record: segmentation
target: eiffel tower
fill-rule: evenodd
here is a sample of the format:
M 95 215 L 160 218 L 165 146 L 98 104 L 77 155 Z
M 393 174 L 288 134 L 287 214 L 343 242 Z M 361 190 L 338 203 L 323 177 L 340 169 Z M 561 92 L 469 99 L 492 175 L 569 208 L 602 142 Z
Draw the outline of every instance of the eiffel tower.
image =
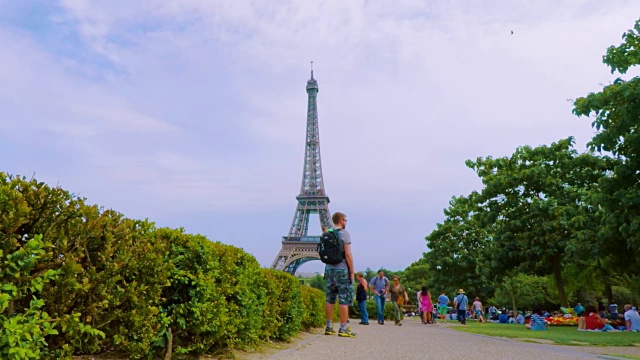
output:
M 331 217 L 328 207 L 330 201 L 325 192 L 321 163 L 317 108 L 317 101 L 318 85 L 313 76 L 313 67 L 311 67 L 311 79 L 307 81 L 306 90 L 308 94 L 308 102 L 306 140 L 304 167 L 300 193 L 296 198 L 298 203 L 288 235 L 282 237 L 282 247 L 272 264 L 272 268 L 282 270 L 294 274 L 300 266 L 306 262 L 318 259 L 317 246 L 321 236 L 308 236 L 309 214 L 318 214 L 322 228 L 325 229 L 331 226 Z

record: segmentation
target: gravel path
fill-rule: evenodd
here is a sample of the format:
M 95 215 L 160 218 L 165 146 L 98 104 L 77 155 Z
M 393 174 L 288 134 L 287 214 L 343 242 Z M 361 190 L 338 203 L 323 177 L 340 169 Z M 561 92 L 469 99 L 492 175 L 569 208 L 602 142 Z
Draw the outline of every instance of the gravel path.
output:
M 417 318 L 405 319 L 403 326 L 394 326 L 393 321 L 382 326 L 373 322 L 368 327 L 352 322 L 352 330 L 358 333 L 358 338 L 342 338 L 337 336 L 311 335 L 288 349 L 267 356 L 264 358 L 281 360 L 292 359 L 317 360 L 338 359 L 367 359 L 392 360 L 437 358 L 438 360 L 483 359 L 591 359 L 598 358 L 598 354 L 589 353 L 583 348 L 578 348 L 521 342 L 508 339 L 469 334 L 449 329 L 448 324 L 422 325 Z

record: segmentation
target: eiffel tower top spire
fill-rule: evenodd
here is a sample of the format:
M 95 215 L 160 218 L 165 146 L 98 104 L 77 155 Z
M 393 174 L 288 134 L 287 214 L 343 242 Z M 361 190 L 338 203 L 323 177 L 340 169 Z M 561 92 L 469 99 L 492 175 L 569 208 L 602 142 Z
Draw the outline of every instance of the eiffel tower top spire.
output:
M 314 80 L 313 75 L 313 61 L 311 61 L 311 80 Z
M 306 90 L 308 94 L 307 128 L 306 135 L 306 140 L 304 166 L 300 196 L 311 197 L 321 196 L 326 197 L 324 186 L 321 162 L 319 134 L 317 107 L 317 94 L 319 90 L 317 82 L 313 76 L 313 61 L 311 64 L 311 78 L 307 81 Z
M 307 88 L 307 94 L 308 92 L 310 97 L 311 96 L 310 91 L 311 90 L 315 89 L 316 93 L 315 95 L 317 95 L 318 90 L 319 91 L 317 83 L 313 76 L 313 61 L 311 61 L 311 78 L 307 81 L 307 85 L 306 90 Z M 316 118 L 315 120 L 317 125 L 317 107 L 314 107 L 315 111 Z M 315 97 L 314 100 L 315 102 Z M 309 112 L 308 115 L 309 117 Z

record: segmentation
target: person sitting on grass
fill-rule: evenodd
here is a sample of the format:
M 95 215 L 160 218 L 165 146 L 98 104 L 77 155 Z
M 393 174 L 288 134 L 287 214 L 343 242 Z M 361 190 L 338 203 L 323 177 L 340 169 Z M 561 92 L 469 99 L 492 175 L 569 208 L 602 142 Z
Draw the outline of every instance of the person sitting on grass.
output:
M 498 320 L 497 311 L 496 307 L 493 304 L 489 309 L 490 319 L 494 321 L 497 320 Z
M 526 324 L 525 327 L 530 330 L 547 330 L 545 319 L 542 315 L 542 310 L 538 307 L 534 307 L 533 310 L 530 320 L 530 324 Z
M 609 305 L 609 309 L 610 317 L 611 320 L 619 320 L 618 311 L 618 306 L 613 299 L 612 299 Z
M 525 323 L 525 318 L 522 313 L 520 313 L 516 312 L 516 318 L 515 323 L 521 325 Z
M 626 323 L 626 331 L 640 331 L 640 315 L 636 309 L 631 304 L 627 304 L 623 307 L 625 311 L 624 316 Z
M 508 323 L 508 317 L 506 313 L 506 309 L 503 308 L 499 316 L 498 317 L 498 322 L 502 324 L 504 324 Z
M 606 319 L 602 318 L 598 312 L 595 306 L 589 305 L 586 309 L 585 313 L 588 315 L 585 318 L 585 330 L 613 331 L 614 330 L 612 326 L 606 323 Z

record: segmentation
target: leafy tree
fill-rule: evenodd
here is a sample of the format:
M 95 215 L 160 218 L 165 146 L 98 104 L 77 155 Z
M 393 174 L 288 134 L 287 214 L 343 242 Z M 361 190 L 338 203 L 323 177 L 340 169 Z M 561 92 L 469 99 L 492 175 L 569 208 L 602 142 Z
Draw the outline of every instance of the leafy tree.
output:
M 534 306 L 540 306 L 545 307 L 553 303 L 547 290 L 549 287 L 549 282 L 546 277 L 532 276 L 513 272 L 502 281 L 497 288 L 494 297 L 491 302 L 502 307 L 509 304 L 513 310 L 517 310 L 530 309 Z
M 408 292 L 414 293 L 420 290 L 422 286 L 426 286 L 430 278 L 431 274 L 426 258 L 422 257 L 422 258 L 413 263 L 406 268 L 403 272 L 403 283 Z
M 576 243 L 575 235 L 580 229 L 580 225 L 590 221 L 595 221 L 588 193 L 607 170 L 603 159 L 588 153 L 579 155 L 573 147 L 574 140 L 570 137 L 559 142 L 533 148 L 526 146 L 518 148 L 510 157 L 496 158 L 478 158 L 475 162 L 467 160 L 467 165 L 478 173 L 485 186 L 481 194 L 482 220 L 484 224 L 493 228 L 491 246 L 491 268 L 498 274 L 505 274 L 514 269 L 528 274 L 542 276 L 553 273 L 561 303 L 568 306 L 562 274 L 563 263 L 567 258 L 567 247 Z
M 364 278 L 368 281 L 370 281 L 373 277 L 377 275 L 377 270 L 374 270 L 370 268 L 367 268 L 363 273 Z
M 602 91 L 579 98 L 574 102 L 574 114 L 581 116 L 593 116 L 592 126 L 598 131 L 589 144 L 591 148 L 600 151 L 611 152 L 618 161 L 611 175 L 601 179 L 601 191 L 597 203 L 606 210 L 601 233 L 610 239 L 608 248 L 602 250 L 617 258 L 610 263 L 619 270 L 636 275 L 640 274 L 640 183 L 637 178 L 640 173 L 640 78 L 636 76 L 626 80 L 619 76 L 612 84 L 603 87 Z M 610 68 L 612 73 L 626 74 L 629 69 L 640 64 L 640 19 L 633 28 L 622 35 L 624 41 L 618 46 L 609 46 L 602 62 Z
M 429 250 L 425 255 L 426 263 L 431 270 L 429 280 L 429 286 L 437 291 L 454 291 L 459 288 L 464 288 L 480 295 L 488 295 L 493 292 L 493 287 L 481 269 L 482 253 L 489 239 L 487 228 L 480 225 L 477 221 L 475 216 L 479 210 L 477 204 L 479 193 L 474 192 L 467 197 L 454 197 L 450 202 L 449 208 L 444 210 L 446 218 L 442 224 L 437 224 L 436 228 L 426 239 Z
M 372 278 L 378 275 L 378 271 L 381 270 L 384 272 L 384 276 L 390 279 L 395 275 L 399 275 L 402 280 L 402 270 L 398 271 L 395 271 L 387 269 L 383 267 L 374 270 L 368 267 L 363 273 L 364 278 L 368 281 L 371 281 Z
M 316 274 L 315 276 L 308 279 L 308 285 L 312 287 L 320 290 L 324 292 L 325 290 L 325 283 L 324 278 L 321 274 Z

